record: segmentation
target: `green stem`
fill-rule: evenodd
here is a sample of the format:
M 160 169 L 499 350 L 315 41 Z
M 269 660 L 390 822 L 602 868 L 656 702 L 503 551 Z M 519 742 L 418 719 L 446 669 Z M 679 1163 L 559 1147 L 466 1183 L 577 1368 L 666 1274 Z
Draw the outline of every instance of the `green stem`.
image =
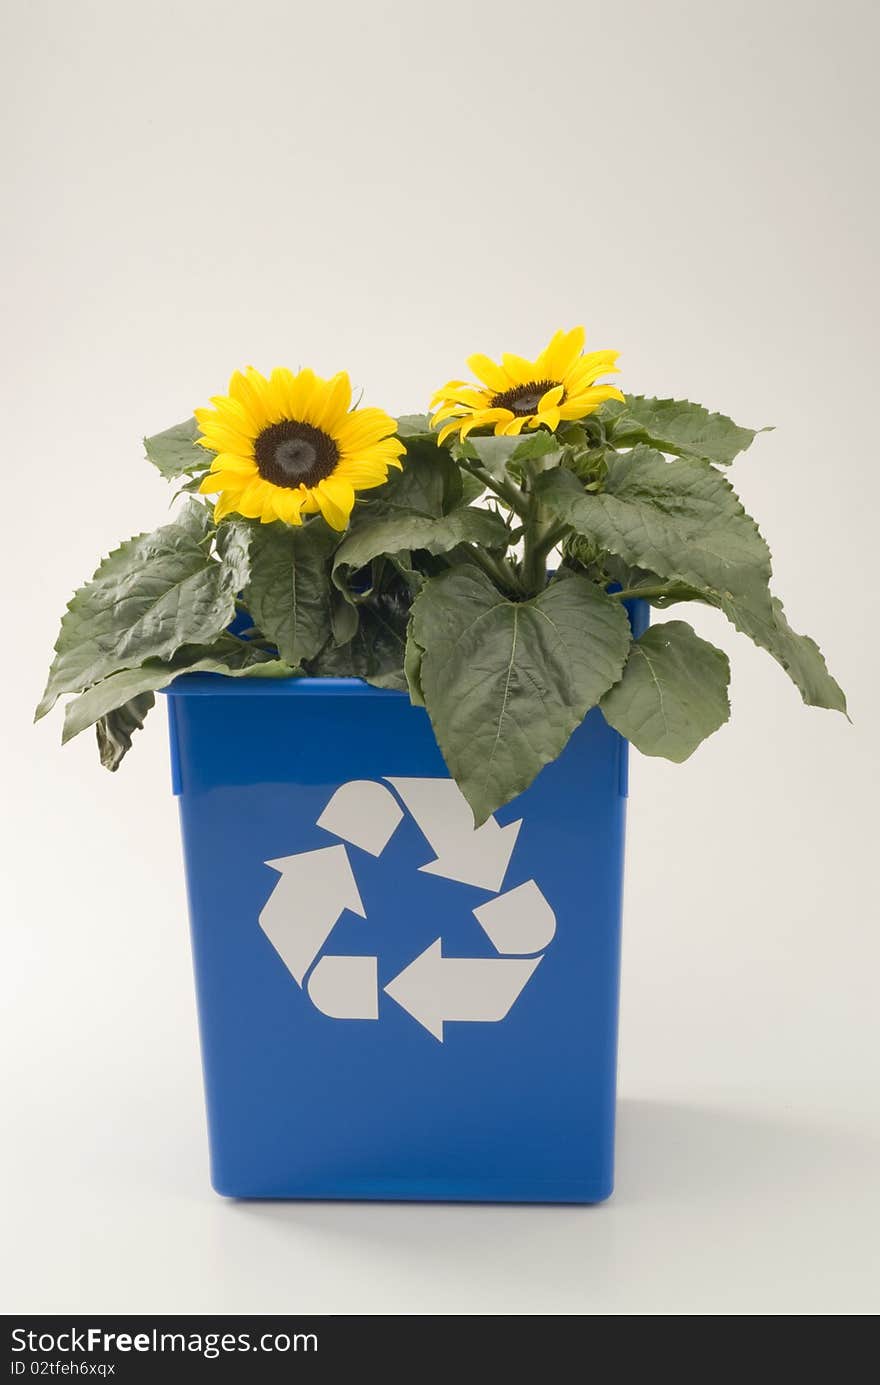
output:
M 477 564 L 501 589 L 513 595 L 522 595 L 522 587 L 513 568 L 504 558 L 498 557 L 477 546 L 469 547 L 469 553 Z
M 560 522 L 553 524 L 546 530 L 543 538 L 540 544 L 546 557 L 564 536 L 569 528 L 568 524 L 561 520 Z
M 526 592 L 530 596 L 535 595 L 542 591 L 546 583 L 546 553 L 542 548 L 544 530 L 540 522 L 537 504 L 531 499 L 524 527 L 524 546 L 521 570 L 521 579 Z
M 567 531 L 569 526 L 563 522 L 550 520 L 542 522 L 540 507 L 533 501 L 529 516 L 524 526 L 524 549 L 522 565 L 522 578 L 523 584 L 529 594 L 534 595 L 543 590 L 547 579 L 547 571 L 546 562 L 548 555 Z
M 512 510 L 523 519 L 529 514 L 529 504 L 522 491 L 512 482 L 503 478 L 496 478 L 478 463 L 470 463 L 470 470 L 485 486 L 505 501 Z

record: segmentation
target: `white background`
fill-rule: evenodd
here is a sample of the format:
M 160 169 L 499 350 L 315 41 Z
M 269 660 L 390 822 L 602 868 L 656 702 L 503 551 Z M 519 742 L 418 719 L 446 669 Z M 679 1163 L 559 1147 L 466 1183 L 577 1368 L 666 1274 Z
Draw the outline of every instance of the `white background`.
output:
M 876 8 L 872 3 L 554 3 L 375 0 L 361 5 L 46 0 L 8 8 L 2 45 L 4 128 L 3 566 L 6 613 L 3 991 L 6 1132 L 2 1143 L 6 1310 L 562 1314 L 866 1314 L 876 1309 L 877 1173 L 876 687 L 877 363 Z M 535 353 L 554 328 L 585 321 L 591 346 L 621 349 L 624 389 L 692 397 L 752 425 L 775 424 L 735 466 L 733 479 L 765 530 L 792 623 L 816 635 L 850 697 L 852 720 L 804 708 L 779 668 L 706 611 L 698 625 L 734 654 L 733 721 L 682 768 L 634 757 L 627 884 L 618 1192 L 597 1209 L 227 1204 L 209 1190 L 182 876 L 163 715 L 156 714 L 117 777 L 100 770 L 90 736 L 60 751 L 58 721 L 29 726 L 64 601 L 118 539 L 163 521 L 169 492 L 141 457 L 139 437 L 182 419 L 244 364 L 348 368 L 372 404 L 413 411 L 476 350 Z

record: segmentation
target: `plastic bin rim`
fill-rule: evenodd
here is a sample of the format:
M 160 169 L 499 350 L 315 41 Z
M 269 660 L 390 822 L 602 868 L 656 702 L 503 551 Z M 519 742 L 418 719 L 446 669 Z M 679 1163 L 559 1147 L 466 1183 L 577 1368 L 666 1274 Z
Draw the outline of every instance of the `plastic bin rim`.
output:
M 212 673 L 180 674 L 180 676 L 160 691 L 169 697 L 192 696 L 343 696 L 395 698 L 409 698 L 405 691 L 375 687 L 358 678 L 293 676 L 285 678 L 257 677 L 237 677 Z

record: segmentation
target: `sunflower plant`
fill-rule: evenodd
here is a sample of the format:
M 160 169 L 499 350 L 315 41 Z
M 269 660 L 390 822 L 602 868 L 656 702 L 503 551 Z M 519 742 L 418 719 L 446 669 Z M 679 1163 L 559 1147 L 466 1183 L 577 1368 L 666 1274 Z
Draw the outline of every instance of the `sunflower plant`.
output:
M 94 725 L 103 765 L 116 770 L 161 688 L 188 671 L 247 678 L 354 677 L 402 693 L 427 710 L 445 761 L 480 821 L 528 786 L 593 706 L 642 752 L 681 762 L 729 718 L 728 657 L 679 618 L 658 620 L 634 639 L 630 603 L 641 599 L 659 610 L 694 602 L 713 607 L 781 664 L 808 704 L 845 712 L 845 699 L 814 641 L 792 630 L 771 587 L 770 550 L 724 474 L 757 434 L 693 403 L 624 393 L 604 378 L 616 372 L 616 351 L 584 352 L 584 330 L 558 331 L 537 358 L 471 356 L 472 380 L 453 379 L 434 394 L 430 413 L 394 419 L 381 409 L 354 403 L 347 373 L 323 379 L 310 370 L 236 371 L 226 392 L 185 422 L 145 439 L 146 456 L 185 497 L 170 522 L 114 549 L 66 608 L 38 718 L 66 693 L 64 741 Z

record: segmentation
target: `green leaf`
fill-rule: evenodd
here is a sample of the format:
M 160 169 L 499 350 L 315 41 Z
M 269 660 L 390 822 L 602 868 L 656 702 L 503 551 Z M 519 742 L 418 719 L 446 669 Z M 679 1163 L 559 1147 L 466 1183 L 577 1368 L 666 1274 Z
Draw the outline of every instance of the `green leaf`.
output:
M 291 677 L 295 671 L 289 665 L 229 634 L 225 634 L 211 645 L 192 645 L 179 649 L 170 660 L 149 659 L 142 666 L 114 673 L 97 683 L 66 706 L 62 740 L 64 744 L 91 725 L 109 716 L 132 701 L 159 690 L 184 673 L 209 672 L 230 676 Z M 115 764 L 107 767 L 116 768 L 128 746 L 124 747 Z
M 620 557 L 631 566 L 644 568 L 687 585 L 723 593 L 756 596 L 766 589 L 771 573 L 770 554 L 753 520 L 745 513 L 734 491 L 720 473 L 691 458 L 666 461 L 658 452 L 641 445 L 629 453 L 610 456 L 604 491 L 587 494 L 579 480 L 564 468 L 546 472 L 535 482 L 535 494 L 553 515 L 602 548 Z
M 387 561 L 396 574 L 401 578 L 411 598 L 415 597 L 421 589 L 426 575 L 413 565 L 412 555 L 407 551 L 402 551 L 388 556 Z
M 485 437 L 470 436 L 458 448 L 463 456 L 476 458 L 489 474 L 498 479 L 504 478 L 509 463 L 516 449 L 523 443 L 519 437 L 490 435 Z
M 684 602 L 699 602 L 717 607 L 719 603 L 717 597 L 704 588 L 696 588 L 680 582 L 668 581 L 656 573 L 649 570 L 629 566 L 614 555 L 602 554 L 601 559 L 601 570 L 611 582 L 648 600 L 652 606 L 662 609 L 672 604 Z M 570 556 L 588 566 L 598 558 L 588 541 L 575 536 L 565 545 Z M 658 589 L 662 589 L 663 595 L 657 597 L 653 593 Z
M 335 646 L 340 647 L 350 642 L 354 637 L 358 628 L 358 614 L 350 593 L 346 590 L 333 586 L 330 595 L 330 616 L 332 639 Z
M 213 458 L 213 454 L 197 444 L 195 440 L 200 436 L 199 426 L 193 417 L 160 433 L 143 439 L 147 457 L 167 480 L 207 470 Z
M 373 492 L 367 492 L 368 499 L 360 502 L 354 513 L 352 529 L 362 517 L 394 513 L 402 510 L 431 517 L 438 517 L 447 513 L 462 501 L 462 476 L 459 468 L 446 449 L 439 449 L 433 439 L 405 439 L 407 447 L 402 470 L 391 475 L 385 485 Z
M 189 500 L 177 520 L 153 532 L 130 539 L 103 560 L 92 580 L 77 591 L 68 606 L 55 647 L 56 652 L 45 691 L 36 712 L 37 719 L 51 709 L 60 693 L 79 691 L 118 670 L 135 667 L 150 658 L 168 658 L 185 643 L 211 643 L 234 617 L 236 595 L 246 580 L 246 540 L 238 524 L 224 525 L 225 560 L 216 562 L 208 553 L 211 521 L 203 506 Z
M 244 591 L 244 601 L 256 625 L 277 647 L 281 658 L 294 668 L 315 656 L 332 634 L 328 560 L 339 538 L 321 518 L 315 517 L 297 528 L 278 523 L 260 526 L 253 531 L 249 582 Z
M 626 584 L 627 589 L 632 589 L 634 599 L 641 595 L 639 588 L 644 586 L 649 594 L 652 588 L 662 584 L 664 589 L 661 595 L 647 594 L 645 597 L 654 608 L 665 609 L 672 605 L 690 602 L 697 602 L 717 606 L 718 598 L 708 591 L 677 582 L 661 583 L 661 579 L 653 574 L 653 582 L 649 580 L 650 574 L 644 574 L 642 577 Z
M 531 470 L 535 472 L 558 465 L 562 457 L 562 450 L 556 436 L 542 428 L 526 436 L 470 436 L 459 449 L 464 457 L 474 456 L 488 472 L 497 479 L 502 479 L 510 467 L 519 468 L 528 463 L 533 463 Z
M 407 633 L 407 639 L 404 660 L 404 672 L 411 703 L 415 706 L 425 706 L 424 695 L 421 686 L 421 665 L 424 652 L 415 640 L 412 630 L 412 619 L 410 618 Z
M 199 494 L 203 479 L 202 474 L 197 474 L 179 486 L 172 497 L 171 505 L 182 495 L 195 495 Z
M 683 458 L 669 462 L 642 445 L 629 453 L 611 457 L 605 492 L 589 495 L 568 471 L 549 472 L 536 483 L 536 492 L 549 510 L 581 534 L 634 568 L 646 569 L 671 586 L 670 601 L 702 599 L 721 609 L 731 622 L 777 660 L 796 684 L 807 704 L 845 711 L 845 696 L 828 670 L 815 642 L 794 632 L 786 621 L 781 603 L 769 593 L 770 555 L 762 538 L 723 476 L 700 462 Z M 644 585 L 653 585 L 647 574 Z
M 406 632 L 410 611 L 391 601 L 385 594 L 360 609 L 359 637 L 366 651 L 366 662 L 363 677 L 374 686 L 397 691 L 408 691 L 408 683 L 405 670 Z
M 110 771 L 115 771 L 130 748 L 134 732 L 143 728 L 146 716 L 155 703 L 155 696 L 151 691 L 138 695 L 101 717 L 96 724 L 97 739 L 101 764 Z
M 740 453 L 749 447 L 757 433 L 769 429 L 753 430 L 736 425 L 730 418 L 718 413 L 711 413 L 700 405 L 681 400 L 652 398 L 634 395 L 625 397 L 627 402 L 607 401 L 598 413 L 607 425 L 614 447 L 629 447 L 643 442 L 663 452 L 702 459 L 714 463 L 728 465 Z
M 398 592 L 375 593 L 352 610 L 356 612 L 358 623 L 354 637 L 342 647 L 329 643 L 313 662 L 309 671 L 315 676 L 350 677 L 361 678 L 379 687 L 405 691 L 407 686 L 404 664 L 407 640 L 408 605 Z
M 405 441 L 412 437 L 425 438 L 431 438 L 436 448 L 436 435 L 431 432 L 429 417 L 425 414 L 411 414 L 398 417 L 396 435 Z
M 691 626 L 679 620 L 651 626 L 632 646 L 621 679 L 601 699 L 600 706 L 609 724 L 646 755 L 661 756 L 677 763 L 685 761 L 705 738 L 720 727 L 729 717 L 728 689 L 730 669 L 726 654 L 696 635 Z
M 717 603 L 735 626 L 776 659 L 799 689 L 804 702 L 808 705 L 846 712 L 846 695 L 828 670 L 818 645 L 809 637 L 796 633 L 788 623 L 780 599 L 765 592 L 755 597 L 725 596 Z
M 158 534 L 163 533 L 165 529 L 175 529 L 188 536 L 197 544 L 205 546 L 214 529 L 211 508 L 203 502 L 188 499 L 169 524 L 154 533 Z M 153 535 L 141 536 L 150 539 Z
M 480 570 L 467 566 L 430 579 L 414 603 L 412 636 L 423 651 L 419 681 L 437 739 L 452 773 L 472 807 L 477 825 L 530 784 L 540 769 L 559 754 L 584 715 L 620 677 L 631 638 L 625 609 L 585 578 L 577 574 L 552 583 L 533 600 L 518 603 L 507 600 Z
M 479 478 L 468 472 L 461 472 L 462 494 L 461 504 L 470 505 L 485 493 L 486 487 Z
M 553 465 L 557 462 L 562 450 L 555 435 L 544 429 L 539 429 L 529 435 L 518 438 L 518 444 L 511 454 L 511 461 L 518 463 L 529 461 L 543 460 L 546 466 Z
M 220 524 L 216 534 L 216 548 L 225 585 L 236 595 L 244 589 L 249 578 L 251 549 L 254 537 L 259 531 L 258 526 L 238 518 L 228 518 Z
M 415 550 L 425 550 L 434 555 L 448 552 L 460 543 L 476 543 L 486 548 L 505 547 L 507 543 L 507 528 L 499 516 L 486 509 L 459 508 L 444 517 L 432 518 L 402 512 L 364 520 L 343 540 L 336 553 L 333 566 L 334 578 L 342 571 L 356 571 L 364 567 L 377 556 Z

